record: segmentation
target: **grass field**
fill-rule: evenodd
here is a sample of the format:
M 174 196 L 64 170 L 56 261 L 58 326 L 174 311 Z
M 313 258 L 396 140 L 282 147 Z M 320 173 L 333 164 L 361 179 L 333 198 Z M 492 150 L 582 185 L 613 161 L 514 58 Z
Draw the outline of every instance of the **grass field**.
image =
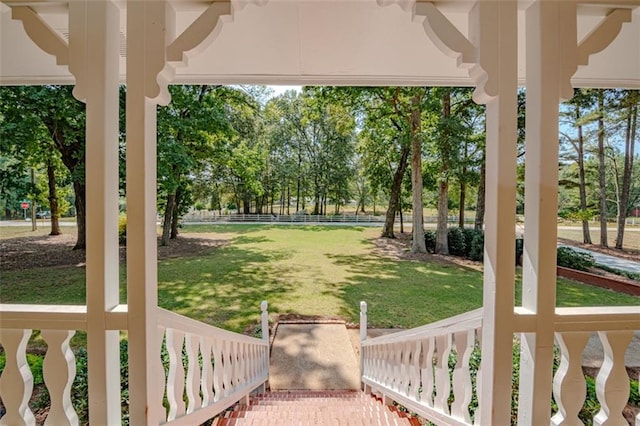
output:
M 203 238 L 230 239 L 230 244 L 220 248 L 208 250 L 196 256 L 161 260 L 158 267 L 160 306 L 217 326 L 239 331 L 259 321 L 259 304 L 264 299 L 269 301 L 271 314 L 286 314 L 337 316 L 353 322 L 358 322 L 360 300 L 368 301 L 370 325 L 380 327 L 414 327 L 464 312 L 482 306 L 482 273 L 455 265 L 393 259 L 374 255 L 372 241 L 380 231 L 375 228 L 308 226 L 215 225 L 185 227 L 187 234 Z M 2 272 L 0 303 L 83 304 L 85 299 L 84 267 L 65 267 Z M 558 280 L 558 306 L 639 305 L 640 298 L 592 287 Z M 126 302 L 125 286 L 122 284 L 121 301 Z M 124 267 L 121 267 L 121 283 L 125 282 Z M 513 288 L 519 298 L 519 281 Z

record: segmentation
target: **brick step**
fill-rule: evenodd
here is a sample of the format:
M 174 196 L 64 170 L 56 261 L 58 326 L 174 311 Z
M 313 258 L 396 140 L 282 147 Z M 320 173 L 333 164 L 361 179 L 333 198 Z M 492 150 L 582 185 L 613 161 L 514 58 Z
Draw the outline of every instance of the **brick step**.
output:
M 298 425 L 358 426 L 419 425 L 417 419 L 408 417 L 405 413 L 399 411 L 393 407 L 383 405 L 380 400 L 356 391 L 306 391 L 274 391 L 252 397 L 248 406 L 238 406 L 216 419 L 215 426 L 232 426 L 255 425 L 266 426 L 275 425 L 279 426 Z

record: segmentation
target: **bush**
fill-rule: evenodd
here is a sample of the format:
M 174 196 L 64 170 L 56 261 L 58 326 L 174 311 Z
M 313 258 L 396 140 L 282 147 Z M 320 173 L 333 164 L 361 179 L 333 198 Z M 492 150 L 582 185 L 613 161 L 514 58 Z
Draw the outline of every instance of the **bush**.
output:
M 583 271 L 588 271 L 588 269 L 594 266 L 595 262 L 594 258 L 590 254 L 577 251 L 569 247 L 558 247 L 557 252 L 557 265 L 563 267 Z
M 119 243 L 123 245 L 126 245 L 126 236 L 127 220 L 127 216 L 125 215 L 120 215 L 118 219 L 118 233 Z
M 482 262 L 484 254 L 484 234 L 481 232 L 477 232 L 473 238 L 471 242 L 468 257 L 471 260 L 478 261 Z
M 427 230 L 429 231 L 425 231 L 424 236 L 425 240 L 425 244 L 427 252 L 431 253 L 435 253 L 436 241 L 436 232 L 432 230 Z
M 448 245 L 449 253 L 456 256 L 464 257 L 466 252 L 465 236 L 460 228 L 455 227 L 453 228 L 449 228 L 447 233 L 448 241 Z
M 464 237 L 465 243 L 465 252 L 464 256 L 470 258 L 470 255 L 474 238 L 479 235 L 483 237 L 483 231 L 472 228 L 461 228 Z

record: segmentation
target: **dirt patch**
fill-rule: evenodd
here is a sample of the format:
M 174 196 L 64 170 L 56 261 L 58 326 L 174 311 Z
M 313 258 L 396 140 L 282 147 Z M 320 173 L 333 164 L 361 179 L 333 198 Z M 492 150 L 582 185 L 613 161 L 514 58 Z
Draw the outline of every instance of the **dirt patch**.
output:
M 76 239 L 75 235 L 64 234 L 56 236 L 19 237 L 0 240 L 0 271 L 22 270 L 47 267 L 81 267 L 85 265 L 87 253 L 83 250 L 73 250 Z M 186 234 L 175 240 L 171 240 L 167 246 L 158 246 L 158 259 L 164 259 L 197 255 L 214 248 L 223 246 L 229 243 L 228 239 L 205 238 Z M 126 263 L 126 246 L 120 246 L 119 251 L 120 263 Z
M 428 262 L 434 262 L 447 265 L 455 265 L 473 270 L 482 271 L 482 263 L 454 256 L 447 256 L 429 253 L 411 253 L 411 234 L 405 233 L 397 233 L 395 238 L 387 238 L 379 237 L 372 240 L 374 246 L 373 253 L 380 256 L 400 260 L 404 260 Z

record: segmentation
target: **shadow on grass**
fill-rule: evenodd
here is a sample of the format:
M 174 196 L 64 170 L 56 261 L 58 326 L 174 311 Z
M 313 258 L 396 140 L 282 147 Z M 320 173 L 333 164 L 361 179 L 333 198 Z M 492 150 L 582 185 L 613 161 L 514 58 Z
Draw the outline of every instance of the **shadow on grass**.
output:
M 482 305 L 482 273 L 452 265 L 396 260 L 372 256 L 346 256 L 336 255 L 332 257 L 336 263 L 347 268 L 348 274 L 347 282 L 334 289 L 344 301 L 343 315 L 355 321 L 359 316 L 359 304 L 361 300 L 367 301 L 369 324 L 373 327 L 391 328 L 398 327 L 415 327 L 475 309 Z
M 286 251 L 271 251 L 267 252 L 235 245 L 222 248 L 208 255 L 195 258 L 173 259 L 161 262 L 159 266 L 159 306 L 212 325 L 237 331 L 243 331 L 246 327 L 259 321 L 261 300 L 274 300 L 280 295 L 291 290 L 293 284 L 285 279 L 287 272 L 284 267 L 278 265 L 276 261 L 291 256 Z

